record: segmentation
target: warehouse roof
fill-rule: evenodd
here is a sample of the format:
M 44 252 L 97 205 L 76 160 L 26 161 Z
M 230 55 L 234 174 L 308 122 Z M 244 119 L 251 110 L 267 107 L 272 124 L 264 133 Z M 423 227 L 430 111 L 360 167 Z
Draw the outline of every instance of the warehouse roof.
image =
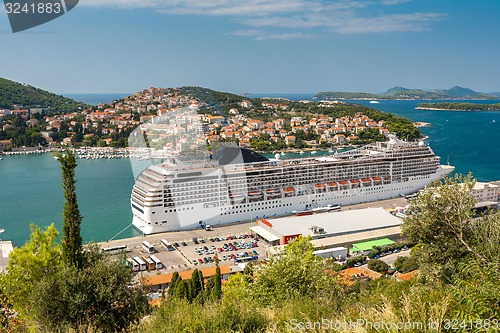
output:
M 273 233 L 284 235 L 290 235 L 301 234 L 304 236 L 311 236 L 314 238 L 325 236 L 329 237 L 385 228 L 393 227 L 401 225 L 402 220 L 394 216 L 382 208 L 368 208 L 366 209 L 352 210 L 337 212 L 321 213 L 303 216 L 290 216 L 266 220 L 272 224 Z M 323 229 L 323 234 L 313 233 L 313 226 L 317 227 L 316 230 Z

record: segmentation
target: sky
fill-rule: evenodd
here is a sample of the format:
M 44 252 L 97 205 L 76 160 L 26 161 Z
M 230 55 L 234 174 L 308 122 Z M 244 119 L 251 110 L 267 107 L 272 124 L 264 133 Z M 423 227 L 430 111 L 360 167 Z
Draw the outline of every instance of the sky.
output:
M 5 10 L 0 10 L 0 76 L 58 93 L 131 93 L 150 87 L 201 86 L 217 90 L 238 93 L 315 93 L 321 91 L 358 91 L 379 93 L 395 86 L 426 89 L 445 89 L 457 85 L 483 92 L 500 92 L 500 77 L 498 33 L 500 29 L 500 1 L 489 0 L 273 0 L 81 0 L 76 7 L 61 17 L 35 28 L 13 34 Z

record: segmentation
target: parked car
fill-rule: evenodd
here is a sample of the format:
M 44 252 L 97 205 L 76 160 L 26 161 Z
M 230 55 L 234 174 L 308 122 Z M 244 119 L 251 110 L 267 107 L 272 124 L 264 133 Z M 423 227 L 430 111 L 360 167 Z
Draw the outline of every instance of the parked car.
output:
M 203 260 L 205 263 L 208 263 L 209 261 L 207 257 L 204 257 Z
M 236 259 L 236 255 L 235 254 L 231 254 L 230 257 L 232 259 Z
M 203 260 L 200 258 L 199 257 L 198 262 L 201 264 L 203 264 Z
M 201 243 L 205 243 L 206 241 L 203 239 L 200 240 Z
M 195 259 L 193 259 L 192 262 L 192 264 L 197 265 L 198 263 L 199 262 Z
M 187 246 L 187 243 L 186 242 L 182 242 L 183 247 L 184 246 Z

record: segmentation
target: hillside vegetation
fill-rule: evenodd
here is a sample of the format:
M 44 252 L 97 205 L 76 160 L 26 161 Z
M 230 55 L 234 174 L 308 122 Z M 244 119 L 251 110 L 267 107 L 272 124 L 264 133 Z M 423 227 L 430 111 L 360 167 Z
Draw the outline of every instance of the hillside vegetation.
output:
M 500 110 L 500 103 L 490 104 L 467 103 L 447 102 L 442 102 L 440 103 L 421 103 L 417 105 L 417 108 L 424 109 L 448 110 L 457 111 L 496 111 Z
M 50 111 L 56 112 L 67 113 L 72 112 L 81 108 L 88 107 L 85 104 L 32 86 L 23 84 L 8 80 L 4 78 L 0 78 L 0 108 L 12 109 L 16 105 L 23 108 L 46 108 Z
M 138 332 L 295 332 L 299 331 L 322 332 L 491 332 L 499 329 L 500 301 L 500 213 L 494 212 L 475 220 L 469 206 L 475 202 L 468 192 L 474 185 L 470 177 L 456 177 L 445 180 L 444 184 L 437 184 L 412 202 L 411 208 L 413 215 L 406 220 L 403 228 L 405 237 L 419 244 L 412 249 L 410 260 L 418 262 L 421 268 L 411 280 L 401 281 L 387 277 L 369 281 L 363 280 L 346 281 L 337 271 L 338 267 L 312 255 L 313 247 L 308 239 L 299 238 L 286 247 L 285 253 L 278 258 L 274 257 L 265 265 L 249 267 L 242 273 L 232 275 L 224 286 L 222 298 L 202 301 L 174 294 L 165 298 L 160 308 L 155 311 L 149 320 L 136 327 Z

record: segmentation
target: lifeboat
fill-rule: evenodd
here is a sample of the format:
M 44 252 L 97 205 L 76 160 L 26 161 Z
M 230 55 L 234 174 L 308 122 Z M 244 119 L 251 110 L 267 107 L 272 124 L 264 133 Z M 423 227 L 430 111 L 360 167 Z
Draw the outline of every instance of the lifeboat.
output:
M 330 191 L 331 190 L 336 190 L 337 188 L 337 183 L 335 182 L 328 182 L 327 185 Z
M 271 197 L 275 197 L 280 195 L 280 190 L 278 188 L 274 188 L 272 189 L 268 189 L 265 191 L 267 196 Z
M 383 177 L 384 183 L 390 183 L 391 181 L 389 176 L 385 176 L 384 179 Z
M 347 182 L 349 181 L 341 181 L 337 182 L 339 183 L 341 189 L 345 189 L 348 188 L 349 183 Z
M 240 203 L 244 201 L 245 201 L 245 196 L 243 194 L 239 193 L 231 193 L 230 192 L 229 197 L 233 202 Z
M 361 181 L 364 187 L 369 186 L 371 186 L 371 179 L 369 178 L 362 178 Z
M 379 182 L 382 181 L 382 178 L 378 177 L 374 177 L 371 179 L 375 182 Z
M 318 192 L 324 192 L 325 190 L 325 185 L 321 183 L 316 183 L 318 184 L 314 184 L 314 189 Z
M 293 187 L 285 187 L 283 191 L 285 195 L 285 196 L 289 197 L 287 196 L 294 196 L 295 194 L 295 188 Z
M 248 197 L 251 198 L 257 198 L 262 197 L 262 191 L 249 191 L 248 193 Z
M 353 179 L 349 181 L 351 183 L 351 187 L 354 188 L 355 188 L 359 187 L 360 183 L 359 179 Z

